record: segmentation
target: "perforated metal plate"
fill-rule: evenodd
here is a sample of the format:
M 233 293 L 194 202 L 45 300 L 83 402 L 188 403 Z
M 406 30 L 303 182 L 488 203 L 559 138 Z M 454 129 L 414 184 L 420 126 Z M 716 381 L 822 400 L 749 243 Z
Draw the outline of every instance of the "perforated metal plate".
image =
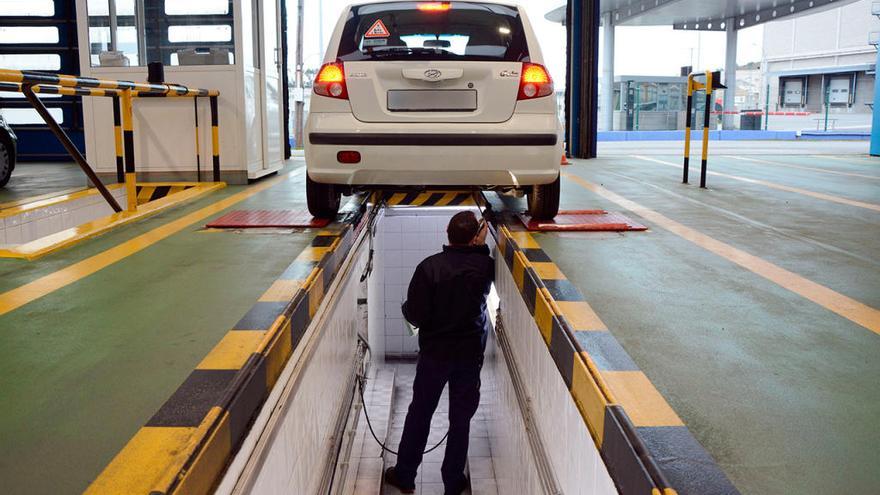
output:
M 314 218 L 307 210 L 235 210 L 207 224 L 207 228 L 276 228 L 309 227 L 320 228 L 329 224 L 331 220 Z

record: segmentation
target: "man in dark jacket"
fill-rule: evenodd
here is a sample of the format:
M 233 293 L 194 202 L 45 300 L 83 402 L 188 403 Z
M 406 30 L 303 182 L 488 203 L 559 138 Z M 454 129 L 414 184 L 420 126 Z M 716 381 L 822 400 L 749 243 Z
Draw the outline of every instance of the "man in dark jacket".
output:
M 404 316 L 412 325 L 419 328 L 419 357 L 413 389 L 413 396 L 406 418 L 396 465 L 385 472 L 386 481 L 406 493 L 413 493 L 416 475 L 429 435 L 431 420 L 445 385 L 449 383 L 449 429 L 445 455 L 441 470 L 446 495 L 458 495 L 468 486 L 464 471 L 467 456 L 470 421 L 479 406 L 480 373 L 489 325 L 486 302 L 494 276 L 494 262 L 485 243 L 487 226 L 478 222 L 472 211 L 464 211 L 453 216 L 447 228 L 449 244 L 443 247 L 443 252 L 426 258 L 417 267 L 409 286 L 407 300 L 402 307 Z

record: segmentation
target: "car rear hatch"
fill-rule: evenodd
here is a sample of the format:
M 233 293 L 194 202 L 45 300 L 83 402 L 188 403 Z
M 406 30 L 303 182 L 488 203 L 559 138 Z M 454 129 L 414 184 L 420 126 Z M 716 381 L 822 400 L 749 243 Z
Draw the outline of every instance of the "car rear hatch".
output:
M 522 62 L 529 60 L 526 39 L 518 10 L 512 7 L 474 2 L 391 2 L 354 6 L 344 28 L 337 58 L 344 63 L 349 98 L 354 116 L 363 122 L 460 122 L 483 123 L 504 122 L 512 116 L 516 106 Z

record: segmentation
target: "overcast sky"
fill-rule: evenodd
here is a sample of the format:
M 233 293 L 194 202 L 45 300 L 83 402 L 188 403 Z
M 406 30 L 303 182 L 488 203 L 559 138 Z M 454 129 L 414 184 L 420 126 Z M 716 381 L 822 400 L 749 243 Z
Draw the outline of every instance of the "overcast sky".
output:
M 619 26 L 615 32 L 615 75 L 659 75 L 678 76 L 681 66 L 693 65 L 695 70 L 723 68 L 726 34 L 718 32 L 693 32 L 675 31 L 670 27 L 631 27 Z M 518 0 L 523 5 L 540 41 L 545 61 L 555 81 L 563 81 L 565 70 L 565 30 L 563 25 L 545 20 L 544 14 L 565 3 L 559 0 Z M 305 42 L 304 58 L 306 67 L 315 67 L 319 65 L 323 51 L 344 7 L 350 4 L 352 0 L 305 0 L 306 12 L 304 38 Z M 761 60 L 763 26 L 757 26 L 739 31 L 737 63 L 741 64 Z M 600 45 L 600 72 L 602 63 Z M 322 34 L 323 42 L 318 42 Z

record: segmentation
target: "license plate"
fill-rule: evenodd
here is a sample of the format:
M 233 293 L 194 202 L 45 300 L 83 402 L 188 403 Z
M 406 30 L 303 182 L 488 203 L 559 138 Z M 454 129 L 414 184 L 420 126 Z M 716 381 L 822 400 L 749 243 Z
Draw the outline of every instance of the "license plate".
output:
M 473 111 L 477 109 L 477 90 L 388 90 L 387 95 L 387 107 L 389 111 L 402 112 L 438 112 L 461 111 Z

